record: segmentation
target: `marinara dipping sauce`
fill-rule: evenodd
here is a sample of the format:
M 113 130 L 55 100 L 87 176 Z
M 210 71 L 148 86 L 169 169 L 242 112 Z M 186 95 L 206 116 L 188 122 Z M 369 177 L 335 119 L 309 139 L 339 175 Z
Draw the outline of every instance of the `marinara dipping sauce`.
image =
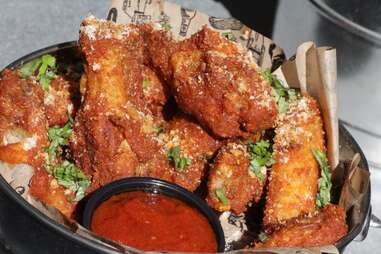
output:
M 112 197 L 99 205 L 93 215 L 91 223 L 91 229 L 99 235 L 145 251 L 172 251 L 195 252 L 217 252 L 217 244 L 216 237 L 212 228 L 207 219 L 196 209 L 179 200 L 160 194 L 156 194 L 139 191 L 132 191 L 112 196 Z

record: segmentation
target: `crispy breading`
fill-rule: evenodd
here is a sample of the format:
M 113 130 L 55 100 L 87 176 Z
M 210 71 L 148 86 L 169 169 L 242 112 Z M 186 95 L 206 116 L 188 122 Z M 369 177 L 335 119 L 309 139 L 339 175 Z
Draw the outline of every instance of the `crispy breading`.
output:
M 164 136 L 165 148 L 167 150 L 176 145 L 181 146 L 181 155 L 187 157 L 191 158 L 191 165 L 187 167 L 181 172 L 172 167 L 173 174 L 172 177 L 172 181 L 192 191 L 196 189 L 200 184 L 205 172 L 208 158 L 211 158 L 215 152 L 219 147 L 219 143 L 199 126 L 188 118 L 184 117 L 177 117 L 169 122 L 168 131 Z
M 137 171 L 137 175 L 154 177 L 170 181 L 176 183 L 193 192 L 200 184 L 203 177 L 204 176 L 208 158 L 212 157 L 215 152 L 220 146 L 219 142 L 217 141 L 206 132 L 198 125 L 185 116 L 177 116 L 166 125 L 163 133 L 160 134 L 157 138 L 161 146 L 159 153 L 151 160 L 144 164 L 140 165 Z M 192 163 L 183 169 L 176 169 L 175 165 L 168 158 L 168 151 L 175 146 L 180 146 L 180 156 L 190 158 Z
M 29 191 L 31 195 L 35 197 L 44 203 L 54 207 L 69 218 L 75 216 L 74 211 L 75 211 L 76 203 L 70 200 L 74 200 L 74 196 L 72 192 L 66 193 L 65 188 L 59 185 L 56 179 L 55 179 L 47 173 L 45 169 L 36 168 L 34 172 L 31 183 Z
M 161 117 L 163 113 L 163 108 L 167 101 L 169 96 L 168 90 L 166 85 L 161 81 L 153 70 L 147 66 L 143 66 L 143 72 L 142 70 L 143 80 L 142 84 L 143 90 L 144 98 L 150 111 L 157 117 Z
M 145 137 L 140 114 L 148 114 L 149 110 L 145 106 L 142 85 L 143 42 L 138 29 L 133 26 L 121 25 L 110 22 L 98 20 L 93 17 L 87 17 L 82 24 L 79 42 L 87 64 L 85 76 L 81 83 L 81 88 L 83 100 L 80 110 L 76 118 L 71 142 L 71 146 L 75 160 L 88 176 L 92 176 L 91 191 L 115 179 L 134 175 L 135 168 L 141 159 L 135 145 L 140 142 L 139 137 L 144 140 L 149 140 Z M 135 130 L 139 130 L 142 135 L 136 137 L 129 135 L 131 126 Z M 152 154 L 152 150 L 147 154 Z
M 263 179 L 259 179 L 256 175 L 249 172 L 249 158 L 247 152 L 247 148 L 245 144 L 241 142 L 230 142 L 220 149 L 217 155 L 209 173 L 208 184 L 208 192 L 207 201 L 210 206 L 221 212 L 231 210 L 237 215 L 245 211 L 248 205 L 251 201 L 256 202 L 260 200 L 263 190 L 264 185 L 266 181 L 266 177 Z M 217 190 L 222 191 L 228 201 L 226 205 L 219 199 L 216 193 Z M 266 172 L 264 172 L 264 176 L 266 176 Z
M 144 31 L 135 26 L 127 26 L 117 25 L 111 22 L 98 21 L 93 18 L 87 18 L 82 24 L 80 39 L 80 44 L 87 63 L 85 76 L 81 82 L 81 88 L 84 99 L 80 111 L 76 118 L 71 145 L 74 157 L 86 174 L 92 177 L 91 191 L 113 180 L 123 177 L 135 175 L 158 177 L 177 183 L 188 189 L 193 190 L 198 187 L 204 174 L 207 162 L 206 157 L 211 156 L 218 147 L 218 143 L 204 131 L 201 127 L 182 117 L 173 120 L 167 124 L 163 123 L 162 116 L 151 113 L 150 106 L 156 107 L 156 111 L 160 110 L 166 102 L 165 89 L 159 78 L 148 66 L 144 37 Z M 190 157 L 193 162 L 180 172 L 168 158 L 169 145 L 175 138 L 181 147 L 181 155 Z M 153 93 L 144 93 L 144 78 L 149 78 L 151 87 L 158 90 Z M 158 135 L 159 129 L 164 125 L 165 130 L 163 134 Z
M 52 80 L 47 93 L 44 98 L 44 102 L 45 110 L 48 121 L 49 126 L 63 126 L 69 119 L 69 114 L 73 119 L 77 109 L 78 102 L 75 99 L 75 94 L 79 92 L 79 88 L 75 82 L 70 81 L 66 79 L 61 76 L 59 76 L 53 80 Z
M 277 113 L 276 101 L 271 94 L 272 90 L 268 82 L 263 79 L 253 61 L 249 61 L 244 53 L 240 52 L 235 44 L 206 27 L 188 40 L 181 42 L 176 51 L 171 57 L 171 65 L 173 69 L 173 82 L 170 83 L 171 89 L 180 108 L 185 112 L 195 117 L 199 122 L 219 137 L 235 137 L 244 136 L 249 132 L 254 132 L 273 127 Z
M 159 77 L 161 79 L 168 82 L 172 80 L 172 70 L 169 62 L 170 58 L 174 52 L 176 52 L 178 45 L 172 38 L 170 34 L 166 31 L 162 29 L 155 29 L 150 25 L 146 24 L 139 27 L 145 43 L 144 60 L 145 64 L 149 64 L 155 71 Z
M 283 226 L 279 228 L 270 235 L 268 240 L 262 243 L 256 243 L 254 247 L 259 248 L 284 247 L 315 247 L 333 244 L 339 240 L 347 234 L 348 229 L 345 218 L 346 216 L 344 209 L 339 206 L 330 204 L 310 216 L 305 215 L 298 218 L 295 218 L 289 221 Z
M 44 161 L 43 149 L 48 143 L 47 132 L 46 118 L 43 105 L 44 92 L 37 83 L 31 80 L 24 80 L 19 78 L 17 72 L 5 69 L 2 73 L 2 77 L 0 81 L 0 160 L 11 163 L 28 163 L 36 167 L 40 167 Z
M 75 204 L 69 201 L 67 196 L 63 187 L 58 185 L 56 181 L 49 175 L 44 168 L 45 156 L 44 149 L 48 144 L 47 130 L 48 122 L 44 110 L 44 93 L 38 83 L 33 80 L 25 80 L 18 77 L 17 71 L 4 70 L 0 82 L 0 160 L 12 164 L 25 163 L 34 166 L 34 174 L 32 178 L 29 191 L 31 195 L 45 203 L 54 206 L 69 218 L 74 210 Z
M 320 168 L 312 153 L 312 149 L 319 149 L 325 152 L 323 126 L 317 102 L 312 98 L 308 96 L 304 96 L 297 101 L 290 103 L 287 113 L 279 117 L 275 133 L 273 149 L 273 157 L 276 162 L 272 167 L 266 200 L 265 212 L 263 223 L 266 228 L 270 228 L 289 219 L 313 212 L 316 208 L 317 183 L 320 175 Z

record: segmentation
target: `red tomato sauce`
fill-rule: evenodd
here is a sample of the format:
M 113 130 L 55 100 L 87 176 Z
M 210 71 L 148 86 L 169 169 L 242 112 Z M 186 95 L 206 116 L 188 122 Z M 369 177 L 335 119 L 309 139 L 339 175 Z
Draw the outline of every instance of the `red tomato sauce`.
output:
M 179 200 L 159 194 L 154 194 L 137 191 L 119 194 L 114 196 L 102 203 L 94 212 L 91 225 L 93 231 L 103 237 L 114 240 L 132 247 L 148 251 L 173 251 L 196 252 L 217 252 L 217 246 L 216 238 L 213 230 L 207 219 L 196 209 Z

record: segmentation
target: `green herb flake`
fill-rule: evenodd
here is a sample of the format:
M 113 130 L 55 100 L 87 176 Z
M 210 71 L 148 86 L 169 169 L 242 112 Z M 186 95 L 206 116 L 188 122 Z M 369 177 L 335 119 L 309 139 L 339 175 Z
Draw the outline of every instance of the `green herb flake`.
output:
M 215 189 L 215 193 L 217 197 L 223 204 L 223 205 L 227 206 L 229 203 L 229 201 L 225 195 L 225 193 L 223 189 L 219 188 L 217 189 Z
M 48 152 L 49 154 L 53 154 L 57 153 L 57 148 L 60 146 L 65 146 L 68 144 L 68 140 L 72 132 L 73 122 L 71 118 L 63 127 L 53 127 L 48 129 L 48 136 L 50 143 L 49 147 L 48 148 Z
M 169 23 L 165 23 L 162 25 L 163 27 L 166 31 L 170 31 L 172 28 L 172 27 Z
M 36 58 L 38 59 L 34 59 L 24 64 L 18 69 L 18 73 L 21 78 L 26 78 L 34 74 L 40 66 L 42 62 L 41 58 Z
M 294 101 L 298 99 L 299 95 L 296 90 L 284 87 L 281 83 L 276 77 L 276 76 L 272 74 L 270 70 L 269 71 L 268 69 L 261 72 L 262 76 L 265 80 L 271 84 L 272 90 L 272 95 L 274 96 L 278 106 L 278 112 L 282 114 L 287 112 L 289 105 L 289 103 Z
M 181 157 L 180 154 L 181 150 L 179 145 L 171 148 L 170 149 L 167 154 L 167 159 L 173 163 L 175 167 L 176 171 L 181 172 L 187 167 L 190 166 L 192 161 L 191 158 L 187 157 Z
M 237 40 L 237 39 L 233 33 L 231 32 L 223 32 L 221 35 L 231 41 L 232 41 L 236 42 Z
M 62 127 L 53 127 L 48 129 L 48 138 L 50 143 L 46 150 L 48 155 L 45 163 L 45 167 L 46 171 L 54 177 L 57 181 L 59 185 L 63 186 L 73 192 L 75 195 L 74 201 L 79 201 L 84 197 L 86 189 L 90 186 L 90 181 L 82 171 L 73 163 L 66 159 L 64 159 L 61 163 L 59 159 L 63 153 L 63 147 L 67 146 L 69 137 L 72 133 L 73 123 L 73 119 L 69 116 L 69 121 Z
M 21 66 L 18 71 L 20 77 L 23 78 L 27 78 L 31 76 L 36 75 L 37 70 L 38 72 L 36 78 L 39 82 L 41 86 L 44 91 L 48 91 L 51 80 L 53 80 L 56 76 L 55 72 L 56 66 L 56 59 L 52 55 L 46 54 L 48 55 L 43 55 L 42 57 L 35 59 Z
M 164 128 L 160 126 L 158 127 L 156 127 L 156 132 L 157 136 L 158 136 L 164 132 Z
M 260 232 L 258 236 L 259 241 L 263 243 L 269 240 L 269 239 L 268 235 L 264 232 Z
M 146 89 L 150 87 L 151 85 L 151 80 L 147 79 L 143 79 L 143 89 Z
M 262 172 L 264 167 L 269 167 L 276 162 L 274 160 L 272 157 L 272 149 L 271 145 L 268 141 L 262 140 L 261 140 L 255 143 L 251 142 L 251 141 L 247 143 L 247 153 L 248 151 L 250 161 L 249 166 L 249 173 L 254 173 L 255 176 L 262 182 L 265 178 L 265 174 Z
M 320 167 L 321 173 L 321 175 L 318 181 L 318 193 L 316 197 L 316 205 L 320 208 L 321 208 L 330 203 L 331 197 L 331 190 L 332 186 L 330 169 L 328 164 L 328 160 L 325 153 L 318 149 L 313 149 L 312 152 L 314 156 Z
M 57 180 L 58 183 L 71 191 L 76 194 L 74 201 L 78 201 L 83 198 L 86 190 L 90 185 L 90 181 L 82 171 L 71 162 L 64 160 L 61 164 L 54 167 L 52 174 Z

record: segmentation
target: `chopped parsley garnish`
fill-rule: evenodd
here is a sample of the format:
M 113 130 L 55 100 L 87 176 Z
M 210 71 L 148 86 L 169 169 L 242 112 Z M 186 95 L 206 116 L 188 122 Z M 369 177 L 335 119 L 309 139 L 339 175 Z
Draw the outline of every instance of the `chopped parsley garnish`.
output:
M 57 151 L 57 148 L 68 145 L 68 139 L 72 133 L 73 121 L 72 119 L 68 119 L 70 120 L 62 127 L 53 127 L 48 129 L 48 136 L 50 143 L 49 147 L 48 148 L 48 154 L 53 154 L 60 153 L 60 151 Z
M 158 137 L 161 133 L 165 132 L 164 131 L 164 128 L 160 126 L 158 127 L 156 127 L 156 133 Z
M 165 23 L 162 25 L 163 27 L 166 31 L 170 31 L 172 28 L 172 27 L 169 23 Z
M 264 140 L 261 140 L 255 143 L 251 142 L 251 141 L 247 143 L 247 151 L 249 155 L 250 162 L 249 167 L 249 172 L 250 172 L 254 173 L 257 178 L 261 181 L 265 180 L 265 175 L 262 171 L 264 166 L 265 167 L 269 167 L 276 162 L 274 160 L 272 157 L 272 150 L 271 146 L 269 142 Z
M 73 163 L 66 159 L 61 162 L 58 158 L 62 157 L 64 147 L 68 145 L 68 140 L 72 132 L 73 120 L 70 118 L 68 122 L 62 127 L 53 127 L 48 129 L 48 136 L 50 144 L 46 149 L 48 155 L 47 159 L 45 163 L 45 168 L 49 174 L 50 174 L 57 180 L 58 184 L 63 186 L 71 191 L 75 193 L 75 197 L 74 201 L 78 201 L 83 198 L 86 190 L 90 185 L 90 181 L 80 169 Z
M 231 41 L 232 41 L 236 42 L 237 40 L 235 36 L 232 32 L 223 32 L 221 35 Z
M 298 94 L 295 89 L 285 88 L 282 84 L 268 69 L 261 72 L 261 73 L 264 79 L 270 83 L 272 87 L 272 93 L 276 100 L 278 107 L 279 114 L 280 113 L 286 113 L 288 109 L 289 105 L 289 103 L 298 99 Z
M 223 204 L 223 205 L 227 206 L 229 203 L 229 201 L 225 195 L 224 190 L 220 188 L 219 188 L 215 190 L 215 193 L 217 197 Z
M 192 161 L 191 158 L 187 157 L 181 157 L 180 154 L 181 150 L 179 145 L 178 145 L 171 148 L 170 149 L 167 154 L 167 157 L 169 161 L 173 162 L 175 168 L 178 172 L 182 172 L 187 166 L 190 166 Z
M 330 203 L 331 195 L 331 188 L 332 186 L 330 169 L 329 167 L 327 158 L 325 153 L 318 149 L 313 149 L 312 152 L 314 156 L 320 167 L 321 172 L 321 176 L 318 181 L 318 193 L 316 197 L 316 205 L 320 208 L 321 208 Z
M 65 159 L 60 165 L 56 165 L 53 170 L 52 174 L 59 184 L 70 190 L 76 194 L 74 201 L 79 201 L 84 197 L 86 189 L 90 186 L 90 181 L 80 169 L 73 163 Z
M 36 78 L 39 82 L 43 90 L 48 91 L 51 80 L 53 80 L 56 76 L 55 72 L 56 66 L 56 59 L 52 55 L 46 54 L 48 55 L 43 55 L 42 57 L 35 59 L 23 65 L 19 68 L 18 72 L 21 78 L 27 78 L 30 76 L 37 75 Z
M 267 234 L 265 232 L 261 231 L 258 236 L 259 241 L 261 241 L 263 243 L 267 241 L 268 239 L 269 241 L 269 238 Z
M 42 59 L 40 58 L 36 58 L 38 59 L 34 59 L 24 64 L 18 69 L 18 73 L 21 78 L 26 78 L 32 75 L 34 75 L 37 70 L 40 66 L 42 62 Z
M 151 84 L 151 80 L 147 79 L 143 79 L 143 89 L 145 89 L 149 88 Z

